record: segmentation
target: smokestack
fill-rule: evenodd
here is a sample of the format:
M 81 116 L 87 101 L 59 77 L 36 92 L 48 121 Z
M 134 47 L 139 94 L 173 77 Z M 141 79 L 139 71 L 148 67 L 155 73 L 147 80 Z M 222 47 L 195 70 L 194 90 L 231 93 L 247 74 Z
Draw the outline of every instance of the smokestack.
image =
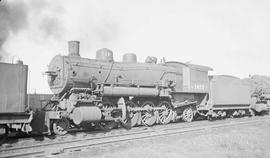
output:
M 80 57 L 79 50 L 79 46 L 80 42 L 78 41 L 68 41 L 68 48 L 69 54 L 67 55 L 71 56 L 75 56 Z

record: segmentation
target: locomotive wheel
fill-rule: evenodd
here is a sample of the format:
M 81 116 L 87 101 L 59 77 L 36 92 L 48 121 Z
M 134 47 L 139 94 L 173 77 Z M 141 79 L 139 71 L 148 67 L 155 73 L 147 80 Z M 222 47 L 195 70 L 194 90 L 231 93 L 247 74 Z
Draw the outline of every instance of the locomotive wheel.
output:
M 183 112 L 182 117 L 182 119 L 186 122 L 191 122 L 193 120 L 194 116 L 193 109 L 190 107 L 186 107 Z
M 66 119 L 62 118 L 62 119 L 55 120 L 53 123 L 53 132 L 57 135 L 64 135 L 66 134 L 69 127 L 69 121 Z
M 132 111 L 128 113 L 128 118 L 130 121 L 130 126 L 133 127 L 137 125 L 139 118 L 139 113 L 137 112 L 132 112 Z M 126 105 L 128 108 L 136 107 L 137 106 L 134 102 L 130 101 L 128 101 L 127 100 Z
M 172 107 L 170 103 L 166 101 L 161 101 L 158 105 L 158 107 L 164 107 L 167 109 L 165 110 L 159 111 L 159 116 L 158 114 L 159 120 L 159 122 L 162 124 L 167 124 L 171 121 L 173 116 L 173 112 Z
M 150 101 L 146 101 L 142 104 L 142 108 L 143 107 L 146 109 L 150 109 L 148 110 L 144 111 L 141 113 L 142 123 L 147 126 L 152 126 L 156 123 L 157 117 L 157 115 L 155 115 L 155 112 L 151 110 L 152 107 L 154 107 L 154 103 Z

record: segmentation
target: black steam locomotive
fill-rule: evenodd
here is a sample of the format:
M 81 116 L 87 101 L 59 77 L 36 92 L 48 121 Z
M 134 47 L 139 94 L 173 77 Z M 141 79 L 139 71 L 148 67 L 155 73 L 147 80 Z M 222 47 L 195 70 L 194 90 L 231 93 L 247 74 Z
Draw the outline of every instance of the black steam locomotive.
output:
M 82 58 L 79 53 L 79 41 L 69 41 L 69 52 L 68 56 L 57 55 L 52 60 L 47 71 L 49 86 L 56 97 L 52 112 L 58 111 L 57 119 L 53 123 L 54 133 L 65 133 L 67 128 L 72 124 L 76 126 L 81 126 L 85 124 L 94 124 L 109 129 L 115 127 L 115 122 L 119 122 L 125 126 L 145 125 L 150 126 L 156 123 L 166 124 L 172 121 L 179 119 L 189 122 L 193 120 L 195 115 L 198 114 L 210 118 L 215 117 L 238 116 L 249 114 L 251 101 L 249 90 L 249 86 L 239 79 L 231 76 L 214 76 L 209 78 L 208 73 L 212 69 L 208 67 L 186 63 L 176 62 L 173 61 L 157 63 L 157 58 L 148 56 L 144 63 L 138 63 L 135 54 L 130 53 L 123 55 L 123 62 L 115 62 L 113 58 L 113 52 L 108 49 L 101 49 L 96 52 L 96 59 L 92 59 Z

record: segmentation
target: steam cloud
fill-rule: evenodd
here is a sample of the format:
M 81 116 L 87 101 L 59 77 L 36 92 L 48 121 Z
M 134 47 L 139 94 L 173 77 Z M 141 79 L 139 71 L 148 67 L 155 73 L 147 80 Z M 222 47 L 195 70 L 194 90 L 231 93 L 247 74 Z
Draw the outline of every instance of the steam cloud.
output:
M 63 28 L 59 19 L 58 12 L 64 10 L 55 3 L 49 3 L 44 0 L 35 1 L 37 0 L 23 1 L 19 1 L 13 0 L 15 1 L 0 0 L 0 61 L 7 57 L 8 55 L 7 51 L 4 50 L 4 45 L 9 38 L 11 34 L 18 34 L 21 30 L 28 29 L 30 24 L 29 22 L 35 22 L 35 27 L 41 34 L 41 38 L 45 39 L 49 37 L 59 39 L 61 36 Z M 30 30 L 29 33 L 32 34 Z
M 66 28 L 61 18 L 64 17 L 63 14 L 65 10 L 61 1 L 52 2 L 48 0 L 5 0 L 0 0 L 0 61 L 5 60 L 10 57 L 7 46 L 8 41 L 13 41 L 10 39 L 11 35 L 15 35 L 23 31 L 24 35 L 29 35 L 29 39 L 35 41 L 32 43 L 47 41 L 48 37 L 57 40 L 62 40 L 67 33 Z M 85 40 L 97 45 L 99 44 L 102 45 L 107 44 L 111 41 L 116 39 L 119 35 L 120 31 L 119 30 L 118 22 L 112 17 L 106 13 L 99 13 L 93 8 L 91 12 L 94 15 L 100 18 L 96 18 L 91 16 L 85 16 L 88 20 L 83 22 L 81 25 L 86 25 L 83 27 L 77 27 L 84 31 Z M 98 5 L 97 3 L 92 4 L 91 2 L 91 6 Z
M 3 50 L 3 46 L 4 44 L 7 40 L 11 33 L 13 33 L 15 34 L 27 26 L 27 8 L 25 4 L 23 2 L 19 1 L 15 3 L 15 2 L 0 1 L 0 61 L 8 54 Z

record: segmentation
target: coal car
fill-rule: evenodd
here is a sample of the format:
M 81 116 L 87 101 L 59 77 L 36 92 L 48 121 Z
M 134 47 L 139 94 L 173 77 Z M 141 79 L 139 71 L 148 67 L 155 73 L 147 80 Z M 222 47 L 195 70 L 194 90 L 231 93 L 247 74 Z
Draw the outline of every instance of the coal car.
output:
M 28 66 L 23 64 L 19 60 L 18 64 L 0 63 L 0 127 L 6 129 L 6 133 L 10 131 L 15 131 L 30 132 L 32 129 L 30 125 L 32 118 L 32 113 L 28 110 L 27 103 L 27 84 Z
M 198 110 L 199 114 L 206 116 L 210 119 L 220 117 L 218 118 L 231 117 L 244 116 L 249 114 L 250 110 L 251 98 L 249 91 L 250 87 L 245 82 L 239 78 L 233 76 L 225 75 L 217 75 L 213 76 L 209 76 L 210 88 L 209 98 L 205 104 L 202 104 L 198 106 Z

